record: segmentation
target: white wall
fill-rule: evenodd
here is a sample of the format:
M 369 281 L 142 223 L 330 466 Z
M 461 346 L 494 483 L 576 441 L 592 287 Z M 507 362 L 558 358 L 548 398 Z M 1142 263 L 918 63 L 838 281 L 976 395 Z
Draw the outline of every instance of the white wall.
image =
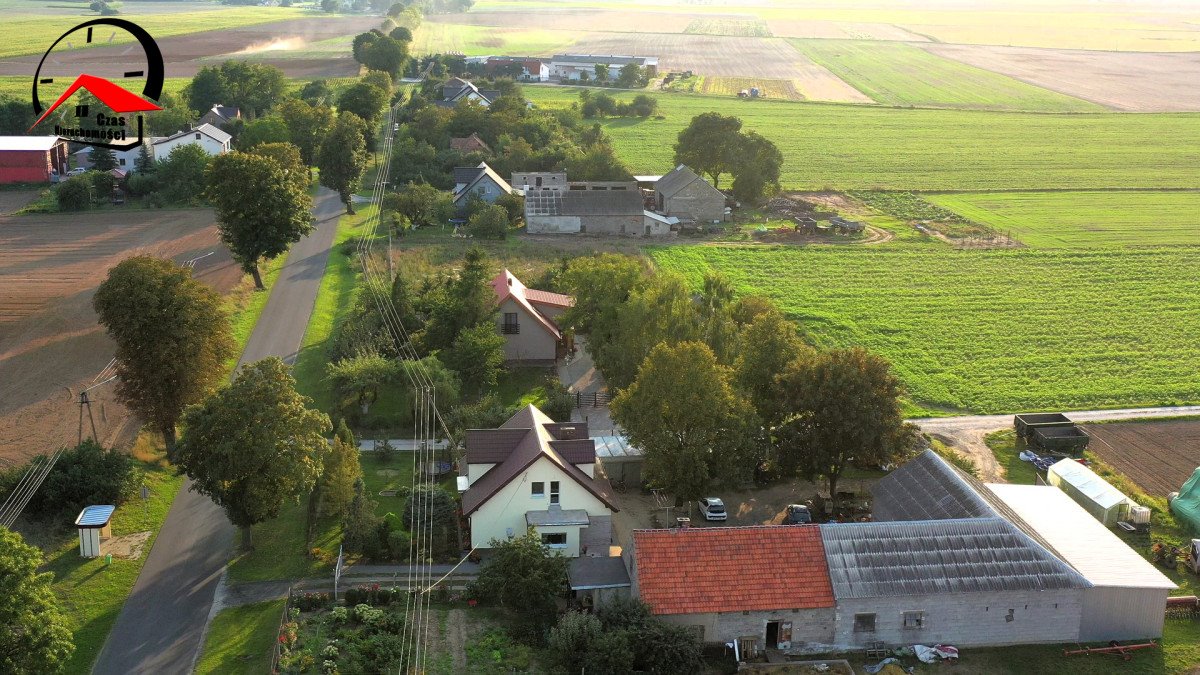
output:
M 528 510 L 546 510 L 549 505 L 550 481 L 560 481 L 560 505 L 564 510 L 583 509 L 593 516 L 610 515 L 608 507 L 546 457 L 540 457 L 525 471 L 496 493 L 470 516 L 472 546 L 486 548 L 490 539 L 506 539 L 510 528 L 514 535 L 520 535 L 527 528 L 525 515 Z M 532 482 L 545 482 L 545 497 L 535 499 L 531 494 Z M 578 551 L 578 532 L 575 533 L 575 546 Z
M 153 146 L 153 151 L 156 161 L 166 160 L 175 149 L 190 144 L 198 144 L 205 152 L 211 156 L 222 154 L 229 151 L 228 144 L 223 144 L 200 132 L 191 132 L 191 133 L 169 141 L 163 141 Z
M 581 228 L 581 219 L 577 216 L 531 216 L 526 214 L 526 231 L 531 234 L 550 233 L 579 233 Z

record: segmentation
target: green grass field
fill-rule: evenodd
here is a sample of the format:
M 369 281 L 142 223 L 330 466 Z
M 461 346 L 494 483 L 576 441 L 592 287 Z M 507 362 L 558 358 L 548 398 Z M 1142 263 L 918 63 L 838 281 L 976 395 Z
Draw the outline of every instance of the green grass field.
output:
M 206 31 L 225 29 L 322 14 L 296 8 L 244 6 L 172 13 L 140 13 L 136 1 L 124 4 L 120 18 L 132 20 L 156 38 Z M 78 16 L 50 15 L 38 13 L 8 15 L 0 25 L 0 58 L 42 53 L 63 33 L 84 20 L 97 18 L 96 13 L 87 11 L 86 4 L 80 4 Z M 124 34 L 118 34 L 113 43 L 117 44 L 129 41 L 122 39 Z
M 661 174 L 673 166 L 673 145 L 679 132 L 699 113 L 716 111 L 742 118 L 745 128 L 757 131 L 776 143 L 785 157 L 782 180 L 784 189 L 883 189 L 936 191 L 1200 187 L 1200 173 L 1195 170 L 1195 157 L 1200 156 L 1200 114 L 1106 114 L 1060 115 L 978 111 L 877 108 L 862 106 L 775 101 L 746 101 L 683 93 L 655 93 L 663 119 L 610 119 L 601 122 L 613 139 L 616 150 L 636 174 Z M 568 87 L 525 86 L 526 96 L 540 106 L 567 106 L 578 100 L 578 90 Z M 628 91 L 615 96 L 627 100 L 634 95 Z
M 1200 388 L 1192 365 L 1200 355 L 1200 313 L 1199 248 L 1070 251 L 1016 250 L 952 250 L 941 247 L 889 245 L 866 248 L 706 247 L 698 246 L 654 247 L 649 252 L 660 268 L 681 272 L 697 285 L 706 270 L 720 270 L 743 292 L 768 294 L 819 346 L 863 346 L 889 359 L 905 384 L 914 403 L 933 409 L 983 413 L 1157 405 L 1200 401 Z
M 275 600 L 226 609 L 218 613 L 209 627 L 202 654 L 195 671 L 198 675 L 257 675 L 266 671 L 269 667 L 285 600 Z
M 1011 232 L 1014 237 L 1029 246 L 1041 248 L 1078 248 L 1200 244 L 1200 192 L 1033 192 L 1029 193 L 982 193 L 926 195 L 927 200 L 1000 232 Z
M 413 54 L 460 52 L 468 56 L 500 54 L 512 54 L 534 56 L 550 55 L 574 43 L 580 34 L 572 31 L 482 26 L 458 24 L 424 22 L 415 33 L 410 49 Z
M 858 40 L 790 40 L 798 50 L 877 102 L 885 105 L 1046 112 L 1096 112 L 1105 110 L 1102 106 L 1025 83 L 1010 77 L 941 57 L 908 43 Z

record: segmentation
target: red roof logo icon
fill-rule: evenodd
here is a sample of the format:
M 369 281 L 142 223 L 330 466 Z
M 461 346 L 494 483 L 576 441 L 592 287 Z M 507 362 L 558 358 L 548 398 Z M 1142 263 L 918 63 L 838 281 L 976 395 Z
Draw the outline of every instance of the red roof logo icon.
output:
M 117 85 L 106 79 L 85 74 L 80 74 L 74 82 L 38 119 L 30 128 L 35 127 L 81 87 L 93 94 L 102 103 L 116 113 L 126 113 L 157 110 L 161 110 L 161 107 Z

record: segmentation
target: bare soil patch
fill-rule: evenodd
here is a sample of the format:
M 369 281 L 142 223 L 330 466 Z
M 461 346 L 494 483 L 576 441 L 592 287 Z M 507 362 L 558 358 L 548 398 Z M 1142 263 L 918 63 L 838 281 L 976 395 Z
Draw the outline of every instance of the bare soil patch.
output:
M 144 548 L 153 533 L 149 531 L 146 531 L 115 537 L 103 542 L 102 553 L 111 555 L 115 558 L 135 560 L 141 557 Z
M 35 199 L 40 191 L 36 189 L 29 190 L 10 190 L 0 191 L 0 216 L 8 215 L 14 213 L 22 208 Z
M 192 77 L 202 66 L 213 64 L 201 62 L 201 58 L 237 52 L 278 39 L 298 38 L 305 42 L 313 42 L 362 32 L 379 26 L 379 17 L 333 17 L 298 19 L 163 38 L 158 41 L 165 63 L 166 77 Z M 120 78 L 131 66 L 144 66 L 137 51 L 125 44 L 64 53 L 56 62 L 44 64 L 43 74 L 70 76 L 85 67 L 88 73 L 98 76 Z M 344 59 L 256 59 L 277 66 L 289 77 L 338 77 L 358 74 L 358 66 L 348 53 Z M 0 63 L 0 75 L 27 75 L 34 70 L 41 55 L 14 58 Z
M 194 275 L 222 293 L 234 287 L 243 276 L 218 238 L 211 210 L 202 209 L 183 210 L 128 211 L 0 217 L 0 465 L 19 461 L 77 440 L 79 409 L 75 402 L 79 390 L 90 385 L 111 359 L 114 351 L 91 306 L 92 295 L 110 267 L 133 254 L 167 257 L 180 262 L 213 251 L 217 253 L 197 262 Z M 91 397 L 98 435 L 103 442 L 111 444 L 131 439 L 137 427 L 126 409 L 115 401 L 111 386 L 97 388 Z
M 1092 439 L 1088 449 L 1131 479 L 1148 494 L 1161 497 L 1179 489 L 1200 463 L 1200 421 L 1173 421 L 1086 425 L 1085 429 Z
M 968 45 L 929 44 L 922 47 L 935 54 L 1006 75 L 1048 89 L 1087 100 L 1119 110 L 1147 112 L 1200 111 L 1200 88 L 1195 87 L 1200 78 L 1200 53 L 1148 53 L 1042 49 L 1038 48 Z

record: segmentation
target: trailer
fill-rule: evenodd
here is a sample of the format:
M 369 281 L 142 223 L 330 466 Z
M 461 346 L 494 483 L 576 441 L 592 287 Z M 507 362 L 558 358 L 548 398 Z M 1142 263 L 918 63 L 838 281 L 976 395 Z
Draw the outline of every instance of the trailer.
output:
M 1032 446 L 1049 453 L 1064 456 L 1077 456 L 1087 448 L 1090 438 L 1082 429 L 1072 423 L 1070 426 L 1045 426 L 1033 428 L 1028 442 Z
M 1033 429 L 1044 427 L 1073 427 L 1075 423 L 1061 413 L 1027 413 L 1014 416 L 1014 426 L 1018 437 L 1027 441 L 1031 440 Z

